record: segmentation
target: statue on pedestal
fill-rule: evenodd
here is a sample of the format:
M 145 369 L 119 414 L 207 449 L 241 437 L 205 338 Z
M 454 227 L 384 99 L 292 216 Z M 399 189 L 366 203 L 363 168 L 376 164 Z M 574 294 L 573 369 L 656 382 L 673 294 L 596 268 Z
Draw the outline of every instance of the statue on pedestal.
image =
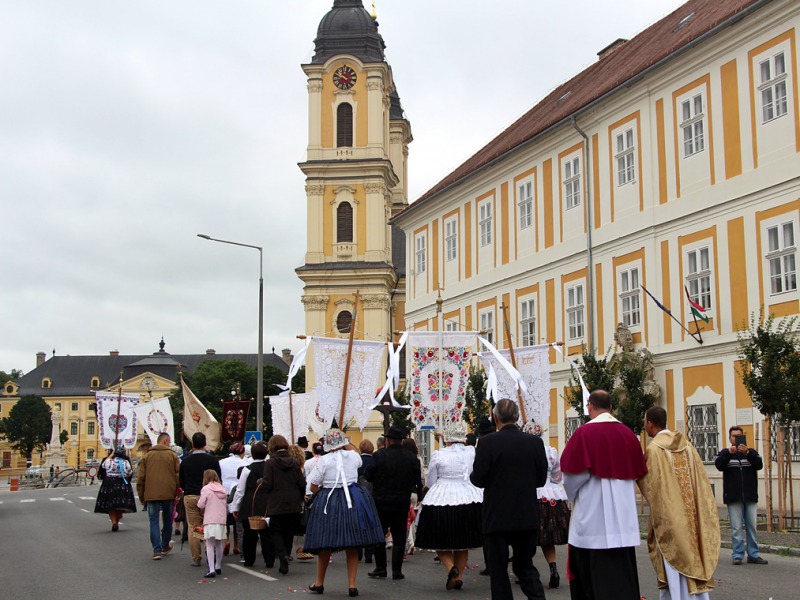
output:
M 60 437 L 62 418 L 62 412 L 58 409 L 54 409 L 51 415 L 52 429 L 50 442 L 46 448 L 46 460 L 42 465 L 60 468 L 65 468 L 68 466 L 66 460 L 66 453 L 60 441 Z

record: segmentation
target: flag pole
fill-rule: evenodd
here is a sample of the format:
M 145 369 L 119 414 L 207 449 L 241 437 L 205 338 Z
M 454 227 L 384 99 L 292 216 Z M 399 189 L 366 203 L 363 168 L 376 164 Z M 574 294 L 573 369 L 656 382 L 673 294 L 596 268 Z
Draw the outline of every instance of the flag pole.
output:
M 293 401 L 292 396 L 292 391 L 290 387 L 288 396 L 290 419 L 290 424 L 291 438 L 290 445 L 294 444 L 296 441 L 294 429 L 293 416 L 293 409 L 292 405 Z
M 114 430 L 115 430 L 114 450 L 116 450 L 118 443 L 119 427 L 121 407 L 122 386 L 123 380 L 123 372 L 121 369 L 120 374 L 119 388 L 116 418 Z
M 681 321 L 676 318 L 671 312 L 671 311 L 662 304 L 640 283 L 640 286 L 654 302 L 680 326 L 682 330 L 683 330 L 699 343 L 703 344 L 702 339 L 698 340 L 696 334 L 692 333 L 689 329 L 684 326 Z
M 697 337 L 698 343 L 703 344 L 702 336 L 700 328 L 698 324 L 696 314 L 692 310 L 692 314 L 697 334 Z M 688 299 L 689 299 L 691 305 L 691 297 L 689 293 L 688 288 L 684 286 L 685 291 Z
M 439 406 L 438 417 L 438 421 L 439 431 L 443 431 L 443 343 L 443 329 L 444 325 L 442 308 L 443 300 L 441 296 L 441 288 L 439 288 L 436 303 L 437 309 L 437 321 L 439 333 L 438 354 L 438 364 L 439 368 L 438 375 L 438 402 Z
M 503 315 L 503 321 L 506 340 L 506 343 L 509 349 L 510 357 L 510 361 L 515 370 L 517 367 L 512 340 L 511 341 L 510 325 L 507 316 L 508 306 L 501 302 L 500 308 Z M 519 406 L 523 424 L 527 423 L 527 419 L 521 388 L 517 385 L 517 391 Z
M 357 312 L 359 297 L 359 292 L 356 290 L 354 305 L 350 327 L 350 333 L 346 359 L 343 387 L 339 419 L 339 427 L 343 429 L 344 427 L 344 417 L 346 402 L 346 397 L 349 380 L 350 365 L 352 354 L 353 343 L 357 320 Z

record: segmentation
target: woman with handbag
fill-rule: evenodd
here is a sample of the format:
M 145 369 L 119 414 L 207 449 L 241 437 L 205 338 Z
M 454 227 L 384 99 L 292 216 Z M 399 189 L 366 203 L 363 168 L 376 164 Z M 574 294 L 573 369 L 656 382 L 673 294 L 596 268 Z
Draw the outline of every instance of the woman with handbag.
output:
M 280 562 L 279 572 L 284 575 L 288 573 L 289 565 L 289 556 L 292 550 L 294 533 L 298 529 L 303 508 L 306 482 L 298 460 L 290 455 L 288 442 L 283 435 L 275 435 L 269 440 L 268 447 L 270 458 L 264 464 L 262 485 L 268 494 L 267 511 L 270 521 L 269 528 L 275 554 Z
M 135 513 L 137 509 L 132 487 L 130 482 L 133 471 L 130 460 L 126 454 L 124 446 L 120 445 L 107 458 L 102 461 L 99 472 L 102 483 L 97 498 L 94 512 L 108 514 L 110 519 L 112 532 L 118 531 L 121 518 L 124 513 Z
M 267 569 L 274 567 L 275 558 L 270 535 L 266 522 L 268 494 L 265 488 L 259 482 L 263 474 L 263 467 L 268 451 L 267 445 L 262 442 L 258 442 L 252 446 L 252 454 L 253 462 L 243 468 L 237 486 L 237 490 L 231 508 L 235 516 L 243 525 L 243 541 L 242 546 L 244 566 L 253 566 L 255 562 L 257 544 L 260 539 L 262 555 Z
M 356 577 L 358 566 L 358 548 L 385 542 L 383 532 L 372 496 L 357 483 L 358 469 L 362 463 L 361 458 L 340 429 L 332 428 L 326 431 L 323 440 L 323 447 L 327 453 L 318 459 L 313 471 L 308 477 L 311 489 L 316 495 L 310 511 L 304 548 L 306 552 L 318 555 L 316 581 L 308 589 L 321 595 L 324 591 L 324 580 L 332 552 L 344 550 L 346 557 L 349 592 L 350 597 L 358 596 Z

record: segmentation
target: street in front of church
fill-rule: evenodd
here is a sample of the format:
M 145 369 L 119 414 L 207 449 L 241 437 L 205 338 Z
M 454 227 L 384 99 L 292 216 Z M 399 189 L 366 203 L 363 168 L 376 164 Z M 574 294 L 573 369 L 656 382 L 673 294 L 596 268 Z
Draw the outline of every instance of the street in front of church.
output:
M 204 568 L 191 568 L 188 544 L 181 545 L 177 535 L 175 550 L 161 561 L 151 560 L 146 512 L 125 515 L 119 532 L 112 533 L 106 515 L 93 514 L 97 485 L 13 492 L 0 491 L 0 519 L 3 531 L 0 543 L 4 564 L 0 572 L 0 588 L 5 598 L 68 598 L 132 600 L 144 597 L 249 598 L 297 598 L 306 594 L 315 597 L 307 588 L 314 581 L 315 561 L 292 561 L 288 575 L 282 576 L 274 569 L 248 569 L 240 565 L 238 556 L 225 556 L 222 576 L 213 581 L 203 579 Z M 430 552 L 415 552 L 404 565 L 405 581 L 373 580 L 367 577 L 370 565 L 360 564 L 358 579 L 359 596 L 381 600 L 402 596 L 451 600 L 486 600 L 490 597 L 489 578 L 480 576 L 482 558 L 480 550 L 470 553 L 469 572 L 462 591 L 445 591 L 445 574 Z M 800 564 L 800 558 L 764 553 L 770 564 L 733 566 L 727 549 L 723 548 L 716 574 L 717 586 L 711 596 L 713 600 L 789 600 L 797 597 L 796 572 Z M 325 597 L 340 598 L 348 597 L 343 555 L 336 554 L 325 581 Z M 637 552 L 638 566 L 642 597 L 651 600 L 659 597 L 644 539 Z M 565 576 L 565 548 L 560 547 L 558 558 L 563 577 L 561 588 L 545 591 L 549 599 L 568 599 L 569 591 Z M 534 562 L 541 573 L 547 573 L 547 566 L 538 552 Z M 523 598 L 521 590 L 516 586 L 515 597 Z

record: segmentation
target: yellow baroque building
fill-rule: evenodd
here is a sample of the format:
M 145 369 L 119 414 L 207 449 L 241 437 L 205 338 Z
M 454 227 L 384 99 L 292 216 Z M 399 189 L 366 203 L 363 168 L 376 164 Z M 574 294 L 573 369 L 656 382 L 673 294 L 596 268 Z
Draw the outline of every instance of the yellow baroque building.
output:
M 502 348 L 500 304 L 509 306 L 515 345 L 563 341 L 568 355 L 580 354 L 583 343 L 603 355 L 613 344 L 617 323 L 628 324 L 635 342 L 651 350 L 671 429 L 687 432 L 707 465 L 719 501 L 722 497 L 721 475 L 713 467 L 714 456 L 727 444 L 729 426 L 739 423 L 763 454 L 763 421 L 737 376 L 737 334 L 761 308 L 780 317 L 800 314 L 796 269 L 796 238 L 800 232 L 800 114 L 798 107 L 798 35 L 800 4 L 789 0 L 691 0 L 632 39 L 618 41 L 601 51 L 596 62 L 556 89 L 391 221 L 406 233 L 406 321 L 412 328 L 435 330 L 436 295 L 442 294 L 444 317 L 450 326 L 486 330 Z M 562 448 L 579 419 L 562 394 L 571 377 L 568 363 L 551 351 L 552 407 L 548 433 L 552 446 Z M 708 312 L 709 324 L 700 323 L 704 344 L 699 344 L 642 292 L 642 284 L 693 332 L 694 325 L 684 289 Z M 796 426 L 791 437 L 793 460 L 800 460 L 800 440 Z

